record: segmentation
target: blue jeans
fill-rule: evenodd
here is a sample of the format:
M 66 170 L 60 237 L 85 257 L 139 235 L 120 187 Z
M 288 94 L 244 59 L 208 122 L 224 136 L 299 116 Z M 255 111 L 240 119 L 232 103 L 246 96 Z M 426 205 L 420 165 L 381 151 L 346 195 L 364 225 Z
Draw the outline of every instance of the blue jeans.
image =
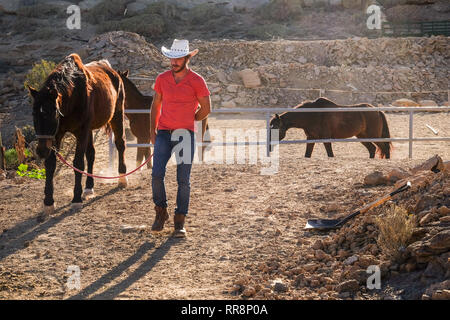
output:
M 177 179 L 178 187 L 175 213 L 187 215 L 188 211 L 190 196 L 190 175 L 195 149 L 195 141 L 194 132 L 187 130 L 183 130 L 182 136 L 177 137 L 173 136 L 174 132 L 167 130 L 158 130 L 155 141 L 152 172 L 152 186 L 153 200 L 156 206 L 167 208 L 167 201 L 164 180 L 166 170 L 166 166 L 173 152 L 175 152 L 177 167 Z M 185 143 L 183 138 L 190 138 L 190 144 Z M 184 156 L 183 152 L 189 152 L 190 145 L 190 158 L 188 153 Z

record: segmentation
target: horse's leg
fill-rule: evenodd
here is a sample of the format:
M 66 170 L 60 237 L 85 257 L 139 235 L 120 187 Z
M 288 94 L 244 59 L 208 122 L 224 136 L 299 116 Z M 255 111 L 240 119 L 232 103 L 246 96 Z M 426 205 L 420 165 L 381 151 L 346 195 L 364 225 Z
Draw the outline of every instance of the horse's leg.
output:
M 375 146 L 376 144 L 380 149 L 380 157 L 383 158 L 383 155 L 386 159 L 390 159 L 390 143 L 386 142 L 375 142 Z
M 363 145 L 367 148 L 369 152 L 370 158 L 374 158 L 375 157 L 376 149 L 375 145 L 373 143 L 369 142 L 362 142 Z
M 55 209 L 53 194 L 54 194 L 53 178 L 56 167 L 56 156 L 54 151 L 52 150 L 49 156 L 45 160 L 45 167 L 46 177 L 44 193 L 45 193 L 44 204 L 44 214 L 48 216 L 49 215 L 54 213 Z
M 44 191 L 45 195 L 44 202 L 44 214 L 48 216 L 49 215 L 54 213 L 55 209 L 55 205 L 53 196 L 54 190 L 53 180 L 56 167 L 56 158 L 55 151 L 51 150 L 49 157 L 45 161 L 46 178 Z M 58 150 L 64 133 L 60 133 L 62 134 L 57 135 L 55 145 Z
M 80 133 L 76 136 L 77 142 L 74 160 L 72 165 L 79 170 L 84 171 L 85 166 L 84 163 L 84 159 L 86 151 L 88 145 L 89 137 L 92 133 L 87 126 L 81 129 Z M 71 206 L 72 210 L 77 210 L 82 208 L 82 174 L 74 170 L 75 172 L 75 178 L 74 195 Z
M 143 160 L 145 157 L 145 148 L 139 147 L 137 148 L 136 161 L 136 167 L 138 167 L 142 164 Z M 139 144 L 144 143 L 139 139 L 137 139 L 137 143 Z
M 334 157 L 333 150 L 332 152 L 332 147 L 331 143 L 324 143 L 324 144 L 328 157 Z
M 310 158 L 312 154 L 314 147 L 314 143 L 307 143 L 306 151 L 305 156 L 306 158 Z M 310 140 L 310 138 L 306 138 L 309 140 Z
M 123 116 L 123 112 L 117 110 L 111 122 L 111 126 L 114 133 L 115 143 L 116 147 L 118 151 L 118 156 L 119 164 L 118 171 L 120 175 L 125 174 L 126 172 L 125 156 L 124 155 L 126 146 L 124 137 Z M 127 187 L 127 177 L 122 177 L 124 178 L 119 178 L 119 187 Z
M 87 172 L 90 174 L 94 173 L 93 172 L 93 168 L 95 159 L 95 150 L 93 142 L 93 135 L 92 131 L 91 131 L 88 138 L 88 143 L 86 151 L 86 158 L 88 166 L 88 168 Z M 83 197 L 88 198 L 93 197 L 94 193 L 94 180 L 93 178 L 88 176 L 86 180 L 86 185 L 85 189 L 83 193 Z

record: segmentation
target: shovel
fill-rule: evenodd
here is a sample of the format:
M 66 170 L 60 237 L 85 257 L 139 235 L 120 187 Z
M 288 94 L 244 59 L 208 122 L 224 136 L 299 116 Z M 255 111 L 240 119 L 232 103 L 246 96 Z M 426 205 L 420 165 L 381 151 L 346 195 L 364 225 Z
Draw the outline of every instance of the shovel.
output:
M 305 229 L 327 230 L 340 228 L 344 223 L 358 215 L 366 212 L 373 208 L 378 206 L 382 204 L 391 199 L 395 195 L 404 191 L 408 190 L 411 186 L 411 182 L 408 182 L 392 192 L 377 200 L 370 203 L 364 207 L 351 214 L 341 219 L 312 219 L 308 220 Z

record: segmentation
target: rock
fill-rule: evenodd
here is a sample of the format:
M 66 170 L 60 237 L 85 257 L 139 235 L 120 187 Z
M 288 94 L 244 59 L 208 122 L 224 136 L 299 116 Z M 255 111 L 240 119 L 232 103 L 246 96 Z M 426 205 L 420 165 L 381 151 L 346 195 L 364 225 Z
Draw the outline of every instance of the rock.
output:
M 240 70 L 239 74 L 246 88 L 255 88 L 261 85 L 261 81 L 259 77 L 258 73 L 250 69 L 245 69 L 241 71 Z
M 433 260 L 429 262 L 423 274 L 424 277 L 429 278 L 440 278 L 444 275 L 444 271 L 441 266 L 436 260 Z
M 351 265 L 357 261 L 358 261 L 358 255 L 354 255 L 350 257 L 345 260 L 344 259 L 344 264 L 347 265 Z
M 315 263 L 309 263 L 305 265 L 304 264 L 303 269 L 308 272 L 312 272 L 316 270 L 318 267 L 319 266 Z
M 331 256 L 330 255 L 326 253 L 322 250 L 318 249 L 320 250 L 316 250 L 314 254 L 315 254 L 315 258 L 318 260 L 322 260 L 327 261 L 331 260 Z
M 222 102 L 222 107 L 227 108 L 234 108 L 236 107 L 236 103 L 232 100 L 228 100 L 230 101 L 226 101 Z
M 449 250 L 450 248 L 450 229 L 448 229 L 440 232 L 434 236 L 429 240 L 429 246 L 432 250 L 441 251 Z
M 443 161 L 441 157 L 437 155 L 435 155 L 420 165 L 413 168 L 414 169 L 409 170 L 414 174 L 418 173 L 420 171 L 441 170 L 443 170 L 444 166 Z
M 250 297 L 254 296 L 256 292 L 255 288 L 251 287 L 248 287 L 243 291 L 242 295 L 245 297 Z
M 419 106 L 428 107 L 426 106 L 433 107 L 438 106 L 438 105 L 435 101 L 431 100 L 420 100 L 418 103 L 421 105 Z
M 79 1 L 78 5 L 82 11 L 88 11 L 90 10 L 102 2 L 104 1 L 102 0 L 84 0 L 80 2 Z
M 450 300 L 450 290 L 436 290 L 433 294 L 431 298 L 433 300 Z
M 359 283 L 357 280 L 353 279 L 351 280 L 345 281 L 337 285 L 336 290 L 336 291 L 340 293 L 343 292 L 354 292 L 359 290 Z
M 2 0 L 0 0 L 0 12 L 12 13 L 16 13 L 21 6 L 20 1 Z
M 371 255 L 363 255 L 359 257 L 358 265 L 362 268 L 367 269 L 369 266 L 374 265 L 378 265 L 379 263 L 378 259 Z
M 445 216 L 450 214 L 450 208 L 449 208 L 444 205 L 445 206 L 441 206 L 437 211 L 438 212 L 440 216 Z
M 141 12 L 147 8 L 148 4 L 137 1 L 135 2 L 129 3 L 126 8 L 127 10 L 127 15 L 129 14 L 134 15 L 132 14 L 137 14 Z
M 398 168 L 394 169 L 390 172 L 387 175 L 387 180 L 392 183 L 394 183 L 398 181 L 406 178 L 411 175 L 408 172 L 401 168 Z
M 275 280 L 272 285 L 273 287 L 273 291 L 281 293 L 283 292 L 287 292 L 288 290 L 288 286 L 281 280 Z
M 323 249 L 323 244 L 322 240 L 319 239 L 315 241 L 312 246 L 312 249 L 316 250 L 321 249 Z
M 433 220 L 433 214 L 434 213 L 430 212 L 425 215 L 425 216 L 420 219 L 419 224 L 421 226 L 427 225 L 429 223 Z
M 450 223 L 450 216 L 443 216 L 445 217 L 440 217 L 439 220 L 441 223 Z
M 138 232 L 146 229 L 148 227 L 145 225 L 141 225 L 137 226 L 127 225 L 125 224 L 120 227 L 120 231 L 124 233 L 127 233 Z
M 384 177 L 383 173 L 378 171 L 376 171 L 368 175 L 364 178 L 364 184 L 370 186 L 381 185 L 386 183 L 387 181 L 386 177 Z
M 232 93 L 236 93 L 238 90 L 238 86 L 236 85 L 230 85 L 227 87 L 227 91 Z
M 404 99 L 399 99 L 393 102 L 392 105 L 398 107 L 417 107 L 421 105 L 412 100 L 403 98 Z

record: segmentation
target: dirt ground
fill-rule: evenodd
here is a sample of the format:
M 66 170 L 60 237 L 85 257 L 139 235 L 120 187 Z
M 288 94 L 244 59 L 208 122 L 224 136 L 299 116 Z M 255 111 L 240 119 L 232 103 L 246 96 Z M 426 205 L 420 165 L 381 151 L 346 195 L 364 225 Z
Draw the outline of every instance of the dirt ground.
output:
M 303 239 L 313 240 L 327 235 L 315 235 L 303 230 L 307 219 L 313 217 L 332 218 L 346 214 L 391 190 L 390 186 L 364 187 L 362 183 L 365 176 L 375 170 L 384 171 L 399 167 L 411 168 L 438 153 L 444 160 L 450 160 L 450 142 L 418 142 L 414 144 L 413 160 L 408 160 L 408 143 L 395 143 L 392 160 L 369 159 L 367 150 L 360 143 L 342 143 L 333 145 L 336 158 L 328 159 L 323 145 L 316 146 L 311 159 L 304 159 L 305 145 L 280 145 L 279 173 L 261 176 L 260 171 L 264 164 L 194 164 L 191 177 L 191 204 L 186 226 L 188 237 L 180 240 L 171 237 L 176 194 L 176 172 L 173 163 L 168 166 L 166 182 L 171 218 L 161 234 L 155 235 L 150 232 L 154 214 L 151 192 L 150 170 L 144 170 L 130 176 L 128 189 L 118 189 L 115 184 L 97 180 L 95 187 L 96 198 L 85 201 L 83 210 L 76 212 L 69 211 L 74 178 L 70 169 L 62 168 L 55 180 L 56 213 L 44 222 L 37 222 L 36 218 L 42 211 L 44 181 L 21 178 L 0 180 L 0 287 L 0 299 L 242 299 L 231 290 L 237 278 L 249 273 L 248 264 L 276 257 L 286 260 L 294 254 L 309 254 L 309 248 L 301 245 Z M 414 133 L 416 137 L 435 137 L 426 124 L 439 131 L 437 137 L 450 136 L 450 113 L 421 113 L 414 116 Z M 219 115 L 210 118 L 211 128 L 265 128 L 265 120 L 253 115 Z M 108 144 L 105 136 L 101 132 L 96 142 L 97 156 L 95 173 L 108 174 Z M 392 137 L 408 137 L 408 115 L 391 113 L 387 115 Z M 80 289 L 68 289 L 67 284 L 69 266 L 80 266 Z M 273 297 L 281 299 L 311 298 L 311 289 L 300 288 Z M 135 149 L 128 149 L 127 157 L 128 171 L 135 167 Z M 285 139 L 305 139 L 302 130 L 291 129 Z M 122 230 L 125 224 L 136 227 L 146 225 L 140 230 Z M 337 212 L 329 212 L 326 207 L 333 204 L 339 205 Z M 262 286 L 275 279 L 260 278 Z M 334 298 L 323 294 L 320 298 Z

